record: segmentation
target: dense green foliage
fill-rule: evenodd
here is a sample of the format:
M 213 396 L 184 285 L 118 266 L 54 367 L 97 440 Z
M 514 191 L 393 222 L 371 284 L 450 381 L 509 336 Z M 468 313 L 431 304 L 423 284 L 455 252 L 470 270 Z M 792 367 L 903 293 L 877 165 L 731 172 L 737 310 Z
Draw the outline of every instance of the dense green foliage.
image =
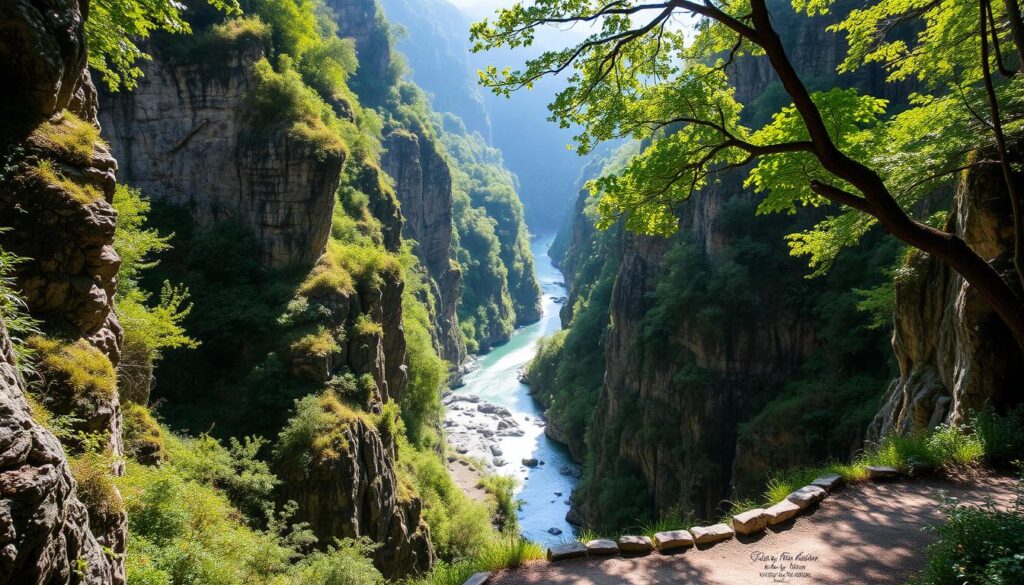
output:
M 487 145 L 479 133 L 469 133 L 459 119 L 447 113 L 441 118 L 438 131 L 455 167 L 453 180 L 455 189 L 465 193 L 473 206 L 481 208 L 495 221 L 495 234 L 500 245 L 500 259 L 506 270 L 509 291 L 518 324 L 534 321 L 539 318 L 539 287 L 535 278 L 534 261 L 530 250 L 529 235 L 526 229 L 523 207 L 517 195 L 517 179 L 504 167 L 501 152 Z
M 918 577 L 912 581 L 911 585 L 1008 585 L 1024 581 L 1024 478 L 1016 483 L 1016 497 L 1010 509 L 1003 509 L 990 502 L 980 505 L 959 504 L 954 500 L 945 501 L 942 508 L 948 519 L 933 529 L 939 541 L 929 546 L 927 565 Z
M 382 582 L 380 575 L 363 554 L 364 546 L 349 540 L 323 552 L 310 552 L 315 540 L 302 524 L 288 527 L 289 508 L 271 517 L 267 531 L 253 528 L 250 523 L 267 520 L 264 509 L 255 510 L 259 517 L 241 517 L 233 505 L 238 501 L 269 502 L 276 478 L 267 471 L 266 464 L 255 459 L 255 449 L 235 441 L 229 450 L 210 437 L 186 438 L 162 430 L 168 453 L 168 460 L 160 466 L 147 466 L 130 460 L 125 477 L 115 479 L 125 501 L 129 522 L 127 566 L 129 583 L 133 585 L 166 585 L 187 583 L 232 584 L 266 583 L 275 584 L 369 585 Z

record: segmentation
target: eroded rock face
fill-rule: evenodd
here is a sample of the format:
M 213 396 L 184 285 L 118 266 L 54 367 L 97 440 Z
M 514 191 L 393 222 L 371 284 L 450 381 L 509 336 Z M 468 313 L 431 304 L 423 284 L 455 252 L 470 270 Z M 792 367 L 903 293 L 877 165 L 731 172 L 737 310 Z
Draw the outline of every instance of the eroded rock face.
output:
M 0 225 L 10 229 L 0 236 L 0 247 L 26 259 L 13 272 L 29 310 L 47 332 L 72 340 L 86 340 L 117 364 L 122 332 L 112 309 L 120 260 L 112 247 L 116 215 L 111 206 L 116 164 L 104 144 L 96 139 L 96 94 L 86 67 L 84 28 L 85 5 L 75 0 L 56 0 L 45 3 L 13 0 L 0 6 L 0 72 L 6 80 L 0 107 L 0 158 L 4 165 L 0 181 Z M 76 485 L 59 441 L 31 417 L 22 382 L 13 365 L 13 353 L 5 326 L 0 322 L 0 536 L 0 582 L 124 584 L 125 519 L 122 511 L 90 511 L 76 496 Z M 116 394 L 97 406 L 97 416 L 84 424 L 100 424 L 111 431 L 110 447 L 116 457 L 121 452 L 119 405 Z M 55 394 L 70 390 L 54 387 Z
M 658 344 L 672 349 L 659 354 L 642 344 L 646 316 L 652 305 L 650 293 L 666 267 L 665 258 L 673 240 L 625 233 L 621 239 L 620 259 L 609 310 L 612 327 L 605 341 L 606 371 L 591 427 L 595 477 L 631 477 L 636 489 L 645 491 L 654 516 L 678 505 L 700 517 L 713 517 L 731 488 L 739 424 L 753 414 L 815 348 L 813 325 L 779 295 L 764 294 L 759 297 L 762 304 L 756 316 L 715 336 L 703 331 L 693 312 L 671 322 L 669 337 Z M 721 260 L 732 244 L 719 222 L 726 200 L 753 196 L 739 187 L 740 176 L 731 175 L 694 196 L 680 208 L 680 226 L 711 267 Z M 588 524 L 601 522 L 604 512 L 588 490 L 579 490 L 572 503 Z M 702 382 L 679 382 L 690 366 L 702 371 Z
M 131 92 L 101 93 L 100 120 L 114 155 L 120 162 L 119 180 L 141 189 L 147 197 L 188 207 L 197 226 L 206 227 L 230 218 L 251 229 L 261 243 L 263 263 L 273 269 L 295 264 L 311 266 L 323 252 L 329 235 L 331 218 L 343 156 L 317 151 L 316 146 L 291 134 L 285 122 L 258 129 L 268 121 L 253 119 L 244 96 L 253 85 L 252 65 L 265 54 L 257 41 L 243 41 L 215 64 L 175 64 L 172 58 L 150 47 L 155 59 L 139 63 L 145 75 Z
M 3 122 L 0 134 L 9 139 L 22 138 L 44 120 L 66 108 L 76 99 L 80 100 L 89 78 L 86 68 L 87 54 L 85 45 L 83 8 L 77 0 L 57 0 L 45 3 L 29 0 L 9 0 L 0 5 L 0 75 L 4 81 L 4 88 L 0 94 L 0 116 Z
M 44 122 L 24 142 L 12 172 L 0 193 L 0 216 L 10 231 L 0 234 L 0 246 L 28 260 L 17 265 L 14 273 L 24 298 L 33 314 L 44 321 L 48 328 L 72 337 L 84 336 L 105 352 L 116 365 L 119 355 L 121 330 L 112 308 L 120 259 L 113 247 L 116 213 L 110 204 L 114 189 L 116 164 L 103 144 L 95 142 L 90 155 L 68 153 L 56 148 L 42 137 L 44 132 L 65 133 L 94 122 L 76 117 L 67 109 Z
M 397 578 L 427 571 L 435 560 L 428 529 L 421 516 L 422 504 L 418 497 L 405 500 L 400 499 L 398 482 L 393 469 L 394 446 L 390 438 L 383 437 L 370 425 L 358 417 L 349 422 L 343 433 L 344 448 L 337 458 L 312 462 L 304 467 L 286 466 L 278 471 L 283 480 L 282 499 L 296 501 L 299 505 L 297 521 L 309 522 L 312 529 L 321 539 L 367 537 L 382 545 L 373 554 L 374 563 L 386 578 Z
M 881 408 L 868 431 L 868 440 L 873 442 L 890 433 L 905 433 L 931 428 L 946 422 L 962 422 L 970 411 L 990 406 L 1000 411 L 1020 402 L 1019 389 L 1024 387 L 1024 356 L 1009 331 L 975 290 L 947 266 L 923 253 L 914 252 L 896 280 L 893 346 L 901 372 L 887 392 Z M 999 168 L 992 165 L 979 171 L 965 174 L 959 183 L 947 227 L 1012 280 L 1013 215 Z
M 0 526 L 4 527 L 0 540 L 0 583 L 80 583 L 101 585 L 124 582 L 123 568 L 104 553 L 103 546 L 116 544 L 99 540 L 90 529 L 90 518 L 86 507 L 76 496 L 77 487 L 58 439 L 33 419 L 25 396 L 23 383 L 13 365 L 13 354 L 5 325 L 0 320 Z M 121 545 L 118 550 L 123 551 L 123 532 L 119 532 Z
M 457 306 L 461 280 L 461 273 L 452 258 L 452 183 L 450 170 L 431 139 L 401 130 L 394 130 L 384 140 L 385 152 L 382 158 L 382 167 L 396 181 L 396 190 L 404 219 L 404 236 L 416 241 L 414 252 L 426 268 L 431 278 L 431 288 L 437 304 L 434 316 L 434 328 L 437 334 L 436 340 L 440 355 L 456 367 L 466 359 L 466 349 L 458 327 Z

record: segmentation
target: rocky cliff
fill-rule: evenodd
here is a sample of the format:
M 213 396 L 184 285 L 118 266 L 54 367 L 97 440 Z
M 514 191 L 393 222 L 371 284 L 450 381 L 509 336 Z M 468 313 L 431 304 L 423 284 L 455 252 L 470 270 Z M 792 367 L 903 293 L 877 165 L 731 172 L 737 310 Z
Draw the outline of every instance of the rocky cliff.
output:
M 0 514 L 5 530 L 0 542 L 3 546 L 0 556 L 0 581 L 7 583 L 79 583 L 101 585 L 123 582 L 123 568 L 102 550 L 105 545 L 90 529 L 89 511 L 77 496 L 77 486 L 60 443 L 52 433 L 33 419 L 22 380 L 14 365 L 14 356 L 5 325 L 0 321 L 0 460 L 2 464 L 0 471 Z
M 241 39 L 227 49 L 218 63 L 158 38 L 149 48 L 154 58 L 143 65 L 144 77 L 132 92 L 101 95 L 102 125 L 114 152 L 124 160 L 119 177 L 163 205 L 151 218 L 161 227 L 179 221 L 174 255 L 167 260 L 174 279 L 193 286 L 194 314 L 210 321 L 237 310 L 238 319 L 227 326 L 241 337 L 221 339 L 193 320 L 186 324 L 205 346 L 180 360 L 171 355 L 158 377 L 156 397 L 170 400 L 166 413 L 172 424 L 195 424 L 195 418 L 181 418 L 202 403 L 201 425 L 217 424 L 237 433 L 277 434 L 293 399 L 330 388 L 363 412 L 378 415 L 386 403 L 401 401 L 408 379 L 403 321 L 403 278 L 394 256 L 401 250 L 403 219 L 398 200 L 374 160 L 333 154 L 292 130 L 292 121 L 253 110 L 253 94 L 258 90 L 254 67 L 268 49 L 265 39 Z M 338 464 L 316 469 L 316 480 L 285 473 L 282 493 L 302 504 L 297 519 L 311 522 L 323 547 L 337 538 L 366 537 L 381 544 L 373 559 L 381 571 L 393 578 L 428 569 L 433 559 L 428 531 L 420 523 L 418 498 L 395 499 L 395 446 L 386 447 L 373 425 L 352 428 Z M 400 187 L 410 199 L 411 225 L 430 237 L 438 226 L 436 242 L 425 236 L 418 250 L 427 266 L 458 291 L 458 273 L 446 264 L 450 247 L 450 183 L 444 163 L 435 151 L 416 152 L 394 159 Z M 192 251 L 210 240 L 231 247 L 241 243 L 238 254 Z M 337 219 L 361 232 L 332 238 L 332 222 Z M 231 284 L 245 283 L 245 298 L 223 299 Z M 270 324 L 254 322 L 254 307 L 275 312 Z M 248 385 L 247 380 L 264 381 L 241 396 L 230 388 Z M 248 241 L 257 247 L 256 263 L 246 263 Z M 342 116 L 351 116 L 350 103 L 331 103 Z M 449 347 L 458 324 L 438 320 L 447 327 Z M 442 306 L 450 308 L 457 298 L 445 289 Z M 288 389 L 277 396 L 264 385 L 273 384 Z M 196 396 L 194 386 L 217 389 Z M 236 407 L 228 414 L 223 405 L 230 399 Z
M 255 119 L 245 95 L 253 86 L 253 64 L 264 56 L 266 50 L 258 39 L 243 39 L 234 47 L 226 49 L 216 63 L 176 59 L 157 46 L 151 47 L 155 58 L 141 63 L 144 76 L 134 90 L 101 94 L 100 121 L 115 157 L 120 161 L 119 180 L 141 189 L 150 198 L 189 208 L 196 226 L 207 227 L 225 220 L 234 220 L 254 231 L 260 244 L 263 261 L 268 267 L 279 268 L 294 264 L 309 266 L 323 253 L 330 230 L 331 215 L 343 157 L 317 152 L 315 145 L 292 134 L 288 123 Z
M 373 552 L 374 563 L 388 579 L 398 579 L 412 573 L 426 572 L 435 560 L 428 527 L 421 516 L 422 504 L 419 498 L 404 495 L 392 467 L 395 456 L 394 437 L 380 435 L 374 427 L 360 418 L 351 418 L 342 424 L 338 441 L 347 446 L 337 457 L 318 459 L 303 467 L 288 462 L 280 466 L 280 474 L 285 483 L 282 498 L 299 503 L 300 519 L 309 523 L 315 534 L 344 538 L 366 537 L 382 545 Z
M 1000 412 L 1021 402 L 1019 393 L 1014 390 L 1024 387 L 1024 356 L 1007 329 L 975 290 L 945 265 L 921 252 L 912 252 L 896 278 L 893 347 L 899 366 L 899 376 L 888 389 L 881 408 L 868 431 L 869 442 L 891 433 L 903 433 L 932 428 L 940 423 L 963 423 L 969 413 L 989 406 Z M 962 174 L 946 229 L 958 235 L 972 248 L 1008 275 L 1012 274 L 1013 227 L 1009 200 L 1001 174 L 995 164 Z
M 404 235 L 416 242 L 413 250 L 430 275 L 432 293 L 435 300 L 434 323 L 440 355 L 457 369 L 466 358 L 466 349 L 458 325 L 457 308 L 462 274 L 453 259 L 452 179 L 448 164 L 440 154 L 433 139 L 396 128 L 386 137 L 384 143 L 385 151 L 381 161 L 383 170 L 395 180 L 396 192 L 404 219 Z
M 86 67 L 84 31 L 85 6 L 74 0 L 47 3 L 45 12 L 34 2 L 6 2 L 0 9 L 0 71 L 7 80 L 0 120 L 3 168 L 0 192 L 0 247 L 27 260 L 15 266 L 14 280 L 30 311 L 45 332 L 60 341 L 50 342 L 54 348 L 77 347 L 109 376 L 113 390 L 112 371 L 119 357 L 121 330 L 112 308 L 120 260 L 113 247 L 115 214 L 111 206 L 116 165 L 96 128 L 96 94 Z M 0 578 L 3 582 L 90 583 L 124 583 L 125 519 L 115 487 L 104 508 L 83 505 L 61 443 L 31 415 L 23 381 L 15 368 L 11 340 L 0 321 L 0 389 L 3 463 L 0 486 L 4 531 Z M 76 428 L 100 432 L 107 451 L 115 460 L 122 453 L 119 401 L 115 390 L 93 396 L 88 411 L 80 409 L 77 384 L 46 368 L 47 353 L 42 352 L 36 374 L 45 387 L 44 406 L 75 405 Z M 121 472 L 116 464 L 108 472 Z

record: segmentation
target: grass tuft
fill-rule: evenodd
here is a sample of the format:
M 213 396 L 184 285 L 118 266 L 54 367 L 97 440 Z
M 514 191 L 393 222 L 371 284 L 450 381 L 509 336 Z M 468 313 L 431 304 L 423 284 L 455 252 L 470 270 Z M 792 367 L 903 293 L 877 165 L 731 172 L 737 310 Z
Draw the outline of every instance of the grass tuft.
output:
M 83 205 L 88 205 L 104 199 L 102 191 L 93 185 L 87 184 L 80 184 L 68 178 L 58 170 L 52 161 L 43 159 L 39 161 L 32 171 L 37 178 L 48 185 L 57 187 L 73 200 Z

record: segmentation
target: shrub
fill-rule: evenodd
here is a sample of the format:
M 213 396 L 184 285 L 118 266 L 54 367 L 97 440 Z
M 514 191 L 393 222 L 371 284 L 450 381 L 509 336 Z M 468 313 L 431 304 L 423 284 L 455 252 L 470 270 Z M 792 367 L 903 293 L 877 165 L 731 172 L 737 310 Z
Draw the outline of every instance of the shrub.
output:
M 103 200 L 104 196 L 101 190 L 90 184 L 81 184 L 67 177 L 59 171 L 55 164 L 50 160 L 44 159 L 39 161 L 32 170 L 35 176 L 45 184 L 59 188 L 62 192 L 74 201 L 83 205 L 89 205 Z
M 100 517 L 105 517 L 122 513 L 124 509 L 124 504 L 113 479 L 112 468 L 113 461 L 111 457 L 98 453 L 84 453 L 80 455 L 69 457 L 68 462 L 78 488 L 77 493 L 78 497 L 91 513 Z
M 312 463 L 319 463 L 334 460 L 340 457 L 341 452 L 348 451 L 349 447 L 345 434 L 349 424 L 362 416 L 340 402 L 333 392 L 327 391 L 321 394 L 305 397 L 295 402 L 295 412 L 279 435 L 274 450 L 274 456 L 279 462 L 302 469 Z
M 483 547 L 477 555 L 472 558 L 452 563 L 439 563 L 427 576 L 415 582 L 418 585 L 460 585 L 475 573 L 485 571 L 494 571 L 506 568 L 519 566 L 528 561 L 543 558 L 544 552 L 541 546 L 518 537 L 511 536 L 492 541 Z
M 372 375 L 368 374 L 363 374 L 357 378 L 351 372 L 333 377 L 328 383 L 328 388 L 332 390 L 339 398 L 348 403 L 361 407 L 367 406 L 374 395 L 376 390 L 376 383 Z
M 492 509 L 485 504 L 471 500 L 455 483 L 449 474 L 443 459 L 437 452 L 430 449 L 417 449 L 402 437 L 399 442 L 398 475 L 405 479 L 423 502 L 424 517 L 431 530 L 432 541 L 440 557 L 449 561 L 464 558 L 471 558 L 478 554 L 488 543 L 496 538 L 497 534 L 491 524 Z
M 56 415 L 71 415 L 86 420 L 113 401 L 116 391 L 116 377 L 113 366 L 103 353 L 82 338 L 70 343 L 35 335 L 27 340 L 27 345 L 35 354 L 35 367 L 38 377 L 42 382 L 40 397 L 44 406 Z
M 383 329 L 381 323 L 374 321 L 372 317 L 365 313 L 360 313 L 355 320 L 354 331 L 357 336 L 362 336 L 366 337 L 373 336 L 383 336 Z
M 169 457 L 182 477 L 207 485 L 214 486 L 221 490 L 251 524 L 257 524 L 265 518 L 267 505 L 273 500 L 273 491 L 279 481 L 270 470 L 269 465 L 258 457 L 258 453 L 266 444 L 266 440 L 258 437 L 247 437 L 241 440 L 232 437 L 227 448 L 211 436 L 205 434 L 194 438 L 178 436 L 164 432 Z
M 427 309 L 435 302 L 417 261 L 407 246 L 401 257 L 405 270 L 405 285 L 402 298 L 403 322 L 406 344 L 406 362 L 408 366 L 408 382 L 401 398 L 402 414 L 409 439 L 413 444 L 425 446 L 431 437 L 431 429 L 439 427 L 442 416 L 440 393 L 448 377 L 449 364 L 437 355 L 431 330 L 432 324 Z
M 323 358 L 340 351 L 341 349 L 332 333 L 327 328 L 320 326 L 316 333 L 307 334 L 294 342 L 290 345 L 290 349 L 294 354 L 314 356 L 319 358 Z
M 141 463 L 151 465 L 166 460 L 168 456 L 165 447 L 163 434 L 161 428 L 148 409 L 144 406 L 132 403 L 124 403 L 122 407 L 124 447 L 126 455 Z
M 1010 463 L 1024 455 L 1024 407 L 1019 407 L 1004 416 L 999 416 L 990 408 L 983 409 L 973 417 L 972 424 L 974 431 L 982 443 L 986 459 L 992 463 L 1002 465 Z
M 494 474 L 481 477 L 480 486 L 495 499 L 496 504 L 495 522 L 501 532 L 508 535 L 516 534 L 518 530 L 517 514 L 520 503 L 515 497 L 515 489 L 518 481 L 512 476 Z
M 932 528 L 940 540 L 929 546 L 927 566 L 910 585 L 1007 585 L 1024 583 L 1024 482 L 1018 482 L 1016 501 L 1010 510 L 1000 510 L 991 502 L 978 506 L 961 505 L 952 500 L 945 503 L 942 508 L 947 517 L 945 522 Z
M 287 582 L 296 585 L 376 585 L 384 583 L 384 579 L 367 557 L 374 547 L 368 545 L 364 542 L 348 540 L 340 541 L 323 552 L 315 552 L 302 559 L 288 574 Z
M 279 123 L 289 124 L 289 132 L 292 137 L 311 144 L 320 158 L 348 158 L 348 148 L 342 137 L 346 132 L 342 125 L 348 123 L 340 121 L 334 112 L 313 89 L 307 86 L 298 72 L 292 68 L 292 59 L 283 54 L 278 61 L 278 72 L 265 58 L 253 65 L 254 82 L 247 95 L 250 112 L 252 141 L 258 141 L 261 137 L 260 133 Z

